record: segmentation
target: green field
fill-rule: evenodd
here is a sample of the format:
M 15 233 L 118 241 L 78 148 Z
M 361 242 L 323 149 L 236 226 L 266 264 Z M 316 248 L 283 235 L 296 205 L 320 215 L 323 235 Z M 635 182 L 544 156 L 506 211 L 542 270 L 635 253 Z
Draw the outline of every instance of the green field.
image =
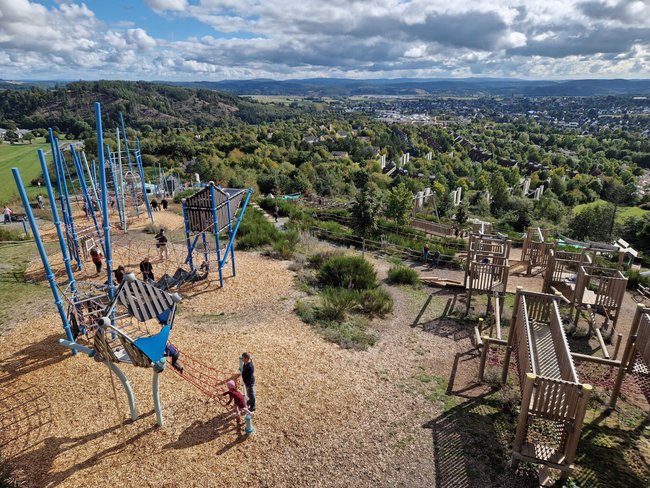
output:
M 649 211 L 638 207 L 631 207 L 619 206 L 617 210 L 616 221 L 621 223 L 627 219 L 631 217 L 643 217 Z M 601 205 L 607 203 L 602 200 L 598 200 L 591 203 L 578 205 L 572 209 L 575 215 L 579 214 L 583 210 L 589 206 L 596 206 Z
M 37 149 L 43 149 L 47 156 L 49 153 L 49 144 L 42 143 L 26 144 L 19 144 L 13 145 L 2 143 L 0 146 L 0 204 L 8 203 L 20 198 L 11 171 L 11 167 L 19 167 L 22 179 L 27 188 L 29 197 L 35 197 L 38 192 L 45 194 L 45 189 L 37 187 L 29 187 L 30 181 L 41 174 L 40 164 L 38 158 Z M 44 140 L 41 138 L 39 142 Z

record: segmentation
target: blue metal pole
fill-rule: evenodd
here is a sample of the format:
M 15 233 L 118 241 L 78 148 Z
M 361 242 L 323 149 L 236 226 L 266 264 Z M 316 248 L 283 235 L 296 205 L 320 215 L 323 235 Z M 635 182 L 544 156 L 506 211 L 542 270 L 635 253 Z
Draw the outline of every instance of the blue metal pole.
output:
M 113 158 L 109 157 L 109 167 L 112 181 L 114 186 L 115 200 L 117 205 L 118 213 L 118 217 L 122 225 L 123 222 L 122 211 L 120 202 L 119 193 L 115 171 L 114 161 Z M 107 145 L 107 150 L 110 148 Z M 107 152 L 110 154 L 108 150 Z
M 133 178 L 133 166 L 132 164 L 130 150 L 129 150 L 127 133 L 126 133 L 124 121 L 122 113 L 120 111 L 119 115 L 120 123 L 125 145 L 125 152 L 126 152 L 129 170 Z M 137 194 L 134 186 L 133 191 L 133 201 L 135 208 L 136 212 L 136 216 L 139 217 L 139 211 L 137 201 Z
M 230 198 L 228 194 L 226 194 L 226 203 L 228 219 L 228 233 L 229 241 L 233 241 L 232 232 L 232 218 L 231 211 Z M 230 247 L 230 251 L 232 267 L 233 276 L 236 276 L 236 272 L 234 250 L 234 245 Z M 224 259 L 227 259 L 227 253 L 224 257 Z
M 76 286 L 67 249 L 67 243 L 61 228 L 61 224 L 54 194 L 52 187 L 47 165 L 43 151 L 39 148 L 38 154 L 46 188 L 51 205 L 51 211 L 59 242 L 71 292 L 72 292 L 73 302 L 74 304 L 76 301 Z
M 106 178 L 105 157 L 104 152 L 103 133 L 101 115 L 101 106 L 99 102 L 95 102 L 95 107 L 97 136 L 98 156 L 101 197 L 101 204 L 103 221 L 104 241 L 104 245 L 106 268 L 108 283 L 108 295 L 112 301 L 114 294 L 114 288 L 113 281 L 111 245 L 110 236 L 110 224 L 108 210 L 108 195 Z
M 182 207 L 184 220 L 186 239 L 187 246 L 188 250 L 188 256 L 186 260 L 189 263 L 191 271 L 194 271 L 194 267 L 192 255 L 192 248 L 190 236 L 189 220 L 186 205 L 186 200 L 182 198 L 181 204 L 182 202 Z
M 149 217 L 153 225 L 154 221 L 151 208 L 146 189 L 146 185 L 142 162 L 140 144 L 139 139 L 136 139 L 137 152 L 136 153 L 136 161 L 141 180 L 142 187 L 143 191 L 143 197 Z
M 209 251 L 205 232 L 201 232 L 202 239 L 204 250 L 204 257 L 206 265 L 208 271 L 209 269 Z
M 213 232 L 214 232 L 216 248 L 218 264 L 218 270 L 220 283 L 220 287 L 224 288 L 223 287 L 223 276 L 220 245 L 219 234 L 218 220 L 217 215 L 216 202 L 215 187 L 214 182 L 211 181 L 209 184 L 210 191 L 211 203 L 213 222 Z
M 63 177 L 62 176 L 62 172 L 60 168 L 60 152 L 58 147 L 57 140 L 54 136 L 51 127 L 48 131 L 50 139 L 50 144 L 57 182 L 59 193 L 59 197 L 61 204 L 61 209 L 65 226 L 66 234 L 68 237 L 69 229 L 69 217 L 66 205 L 65 207 L 64 194 L 62 184 Z
M 241 211 L 234 229 L 230 238 L 224 254 L 227 255 L 230 250 L 232 249 L 237 231 L 243 217 L 253 191 L 253 189 L 249 187 L 248 193 L 245 200 L 243 205 Z
M 102 234 L 92 203 L 85 180 L 85 177 L 81 163 L 74 147 L 75 146 L 71 146 L 73 156 L 73 160 L 75 164 L 77 171 L 80 176 L 80 181 L 87 208 L 89 213 L 92 218 L 99 239 L 103 250 L 105 254 L 104 245 L 102 241 Z
M 40 236 L 36 222 L 21 178 L 19 169 L 14 167 L 12 173 L 28 218 L 41 259 L 45 269 L 46 277 L 52 292 L 56 306 L 58 310 L 63 326 L 64 330 L 69 341 L 73 342 L 75 341 L 56 284 L 54 274 L 49 264 L 44 245 Z
M 70 201 L 64 169 L 64 163 L 67 167 L 67 163 L 61 151 L 60 151 L 58 139 L 55 139 L 55 143 L 57 150 L 59 171 L 62 177 L 62 183 L 64 200 L 62 201 L 62 211 L 64 214 L 64 223 L 67 212 L 66 234 L 68 235 L 68 227 L 74 250 L 74 254 L 76 257 L 78 272 L 83 269 L 80 251 L 75 228 L 74 219 L 70 203 Z M 63 207 L 63 201 L 65 202 L 65 210 Z M 55 167 L 57 164 L 55 159 L 55 161 Z
M 71 175 L 67 161 L 64 157 L 61 157 L 61 159 L 65 165 L 65 169 L 70 180 L 70 181 L 75 198 L 75 202 L 76 202 L 78 206 L 80 203 L 79 204 L 78 194 L 74 184 L 74 181 Z M 62 156 L 61 152 L 59 152 L 60 156 Z M 57 147 L 58 145 L 58 140 L 57 142 Z

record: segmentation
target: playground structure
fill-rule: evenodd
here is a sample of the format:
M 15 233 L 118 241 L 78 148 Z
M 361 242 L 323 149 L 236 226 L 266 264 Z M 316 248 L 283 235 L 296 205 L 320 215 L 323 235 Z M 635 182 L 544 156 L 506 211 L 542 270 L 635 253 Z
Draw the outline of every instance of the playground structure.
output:
M 650 403 L 650 309 L 641 304 L 638 304 L 629 334 L 626 346 L 619 364 L 619 368 L 615 383 L 611 393 L 609 408 L 614 409 L 616 405 L 621 389 L 622 384 L 626 374 L 630 374 L 635 379 L 647 401 Z
M 529 276 L 532 274 L 534 268 L 541 268 L 541 271 L 545 270 L 548 262 L 549 254 L 550 250 L 554 248 L 554 243 L 548 242 L 548 237 L 549 231 L 538 227 L 528 227 L 526 235 L 523 244 L 521 256 L 521 260 L 526 266 L 526 275 Z
M 474 294 L 488 294 L 488 306 L 492 297 L 495 301 L 494 308 L 502 312 L 503 304 L 503 298 L 506 292 L 509 272 L 509 258 L 511 246 L 511 241 L 494 236 L 471 234 L 469 239 L 464 278 L 463 282 L 467 293 L 466 316 L 471 308 L 471 299 Z
M 609 268 L 597 267 L 594 263 L 598 255 L 602 253 L 612 253 L 611 249 L 593 249 L 590 254 L 584 249 L 580 252 L 573 252 L 550 250 L 547 268 L 544 273 L 543 292 L 559 292 L 562 296 L 565 303 L 570 306 L 573 325 L 576 329 L 583 311 L 587 316 L 589 327 L 589 335 L 596 334 L 605 358 L 609 358 L 604 340 L 615 332 L 628 280 L 618 268 Z M 623 252 L 614 251 L 618 256 L 618 267 L 622 264 Z M 602 324 L 598 324 L 597 314 L 605 316 Z
M 482 380 L 490 343 L 507 345 L 501 381 L 505 385 L 511 359 L 513 354 L 519 379 L 521 398 L 521 407 L 515 437 L 511 464 L 515 468 L 520 461 L 530 462 L 561 470 L 563 478 L 569 476 L 573 470 L 575 457 L 587 405 L 592 389 L 590 385 L 581 383 L 577 376 L 560 317 L 558 296 L 524 291 L 518 287 L 516 294 L 508 342 L 484 336 L 479 375 Z
M 252 193 L 252 189 L 233 189 L 216 187 L 211 181 L 208 186 L 182 201 L 187 248 L 187 257 L 184 262 L 189 265 L 191 273 L 195 273 L 196 269 L 193 256 L 195 251 L 202 251 L 205 265 L 204 271 L 210 270 L 209 259 L 209 249 L 207 241 L 207 233 L 212 233 L 214 240 L 217 260 L 216 264 L 219 275 L 220 286 L 223 286 L 223 269 L 230 258 L 232 265 L 232 275 L 236 276 L 236 269 L 234 251 L 234 240 Z M 227 230 L 227 243 L 222 250 L 220 233 Z M 241 210 L 235 221 L 235 215 L 241 203 Z M 200 239 L 202 248 L 197 248 Z
M 116 364 L 123 363 L 154 369 L 153 388 L 157 425 L 163 425 L 162 412 L 158 397 L 159 375 L 165 368 L 165 351 L 180 296 L 163 290 L 151 282 L 138 281 L 133 274 L 126 274 L 116 291 L 113 276 L 111 227 L 108 207 L 109 195 L 107 180 L 115 172 L 109 171 L 109 148 L 104 146 L 100 104 L 95 103 L 99 168 L 95 171 L 99 176 L 98 184 L 92 188 L 96 196 L 94 202 L 87 185 L 80 163 L 81 159 L 72 147 L 72 151 L 88 219 L 92 216 L 93 224 L 88 234 L 75 235 L 74 220 L 69 194 L 65 189 L 68 179 L 72 185 L 73 179 L 64 177 L 64 160 L 58 148 L 58 142 L 53 138 L 53 156 L 60 193 L 60 205 L 64 220 L 62 225 L 44 154 L 40 149 L 39 157 L 67 280 L 67 285 L 60 284 L 51 266 L 18 169 L 13 167 L 12 172 L 23 203 L 66 336 L 60 343 L 76 353 L 82 352 L 106 364 L 120 380 L 127 394 L 133 421 L 137 418 L 134 396 L 128 381 Z M 234 276 L 234 238 L 253 190 L 217 190 L 212 183 L 205 189 L 211 194 L 211 199 L 184 210 L 186 229 L 195 229 L 200 219 L 190 222 L 189 218 L 211 213 L 211 223 L 201 228 L 194 242 L 194 247 L 200 235 L 206 243 L 205 232 L 212 231 L 215 235 L 220 281 L 223 287 L 222 269 L 229 255 L 233 260 Z M 182 377 L 206 394 L 221 401 L 220 392 L 228 379 L 233 379 L 233 375 L 222 373 L 188 356 L 189 366 Z M 78 242 L 85 243 L 85 237 L 95 246 L 101 246 L 105 259 L 106 282 L 100 283 L 76 281 L 70 257 L 78 260 L 77 272 L 82 270 L 82 256 Z M 221 259 L 218 232 L 226 229 L 229 240 Z M 161 330 L 151 333 L 146 323 L 154 319 L 158 321 Z M 185 260 L 194 270 L 188 233 L 187 237 L 188 251 Z M 204 248 L 206 276 L 209 269 L 209 252 L 206 244 Z M 253 433 L 251 419 L 249 415 L 246 420 L 246 433 Z M 144 182 L 138 143 L 136 158 L 140 162 L 139 174 Z M 244 204 L 234 225 L 235 214 L 242 200 Z M 89 345 L 82 345 L 76 341 L 83 335 Z M 94 208 L 96 202 L 100 203 L 97 212 L 101 218 L 101 225 Z M 148 202 L 144 184 L 142 201 Z M 119 197 L 120 182 L 113 196 Z M 221 196 L 218 205 L 215 195 L 218 191 Z

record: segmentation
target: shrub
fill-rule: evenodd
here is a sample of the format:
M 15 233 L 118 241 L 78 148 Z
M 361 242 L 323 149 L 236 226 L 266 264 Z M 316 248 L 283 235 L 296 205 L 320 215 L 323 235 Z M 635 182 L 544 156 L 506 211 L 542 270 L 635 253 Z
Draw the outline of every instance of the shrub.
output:
M 149 234 L 156 234 L 162 229 L 164 230 L 167 235 L 168 231 L 168 230 L 166 226 L 157 225 L 151 222 L 146 224 L 143 230 L 144 233 Z
M 324 262 L 336 256 L 343 256 L 343 252 L 334 250 L 327 250 L 325 251 L 321 251 L 316 253 L 309 256 L 308 259 L 310 266 L 316 269 L 320 269 Z
M 345 319 L 347 315 L 359 302 L 359 293 L 353 290 L 342 288 L 326 288 L 321 295 L 321 301 L 318 312 L 319 318 L 326 321 L 341 321 Z
M 22 241 L 28 239 L 26 234 L 22 230 L 18 231 L 14 230 L 2 229 L 0 227 L 0 241 Z
M 372 265 L 362 257 L 358 256 L 336 256 L 325 261 L 321 266 L 318 275 L 318 280 L 323 286 L 344 288 L 358 290 L 365 290 L 377 287 L 377 278 L 376 273 Z
M 260 211 L 250 207 L 246 212 L 238 230 L 237 239 L 237 248 L 243 250 L 256 248 L 271 244 L 279 239 L 281 234 L 274 224 L 267 221 Z
M 370 290 L 365 290 L 360 293 L 359 302 L 362 309 L 368 316 L 375 316 L 384 317 L 393 310 L 394 303 L 392 297 L 386 289 L 382 287 L 378 287 Z
M 417 271 L 411 268 L 401 265 L 393 265 L 388 271 L 388 277 L 387 281 L 391 284 L 400 284 L 415 285 L 419 283 L 419 275 Z
M 360 350 L 364 350 L 376 343 L 377 338 L 374 334 L 367 332 L 367 326 L 365 320 L 359 317 L 352 317 L 351 319 L 343 322 L 329 322 L 321 323 L 318 332 L 322 334 L 326 339 L 339 345 L 344 348 Z
M 174 203 L 181 203 L 181 200 L 190 196 L 191 196 L 199 191 L 198 189 L 189 189 L 177 193 L 174 197 L 173 200 Z
M 630 271 L 628 274 L 627 288 L 631 290 L 635 290 L 639 284 L 646 286 L 650 286 L 650 277 L 645 276 L 641 276 L 638 271 Z

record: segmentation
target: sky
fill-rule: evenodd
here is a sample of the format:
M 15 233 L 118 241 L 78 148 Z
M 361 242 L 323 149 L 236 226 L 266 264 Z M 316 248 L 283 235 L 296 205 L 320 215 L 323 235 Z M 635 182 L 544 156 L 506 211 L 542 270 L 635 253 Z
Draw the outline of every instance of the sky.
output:
M 363 78 L 515 77 L 525 79 L 623 78 L 650 78 L 650 0 L 130 0 L 0 0 L 0 79 L 64 80 L 97 79 L 157 80 L 181 81 L 265 78 L 282 79 L 324 77 Z

